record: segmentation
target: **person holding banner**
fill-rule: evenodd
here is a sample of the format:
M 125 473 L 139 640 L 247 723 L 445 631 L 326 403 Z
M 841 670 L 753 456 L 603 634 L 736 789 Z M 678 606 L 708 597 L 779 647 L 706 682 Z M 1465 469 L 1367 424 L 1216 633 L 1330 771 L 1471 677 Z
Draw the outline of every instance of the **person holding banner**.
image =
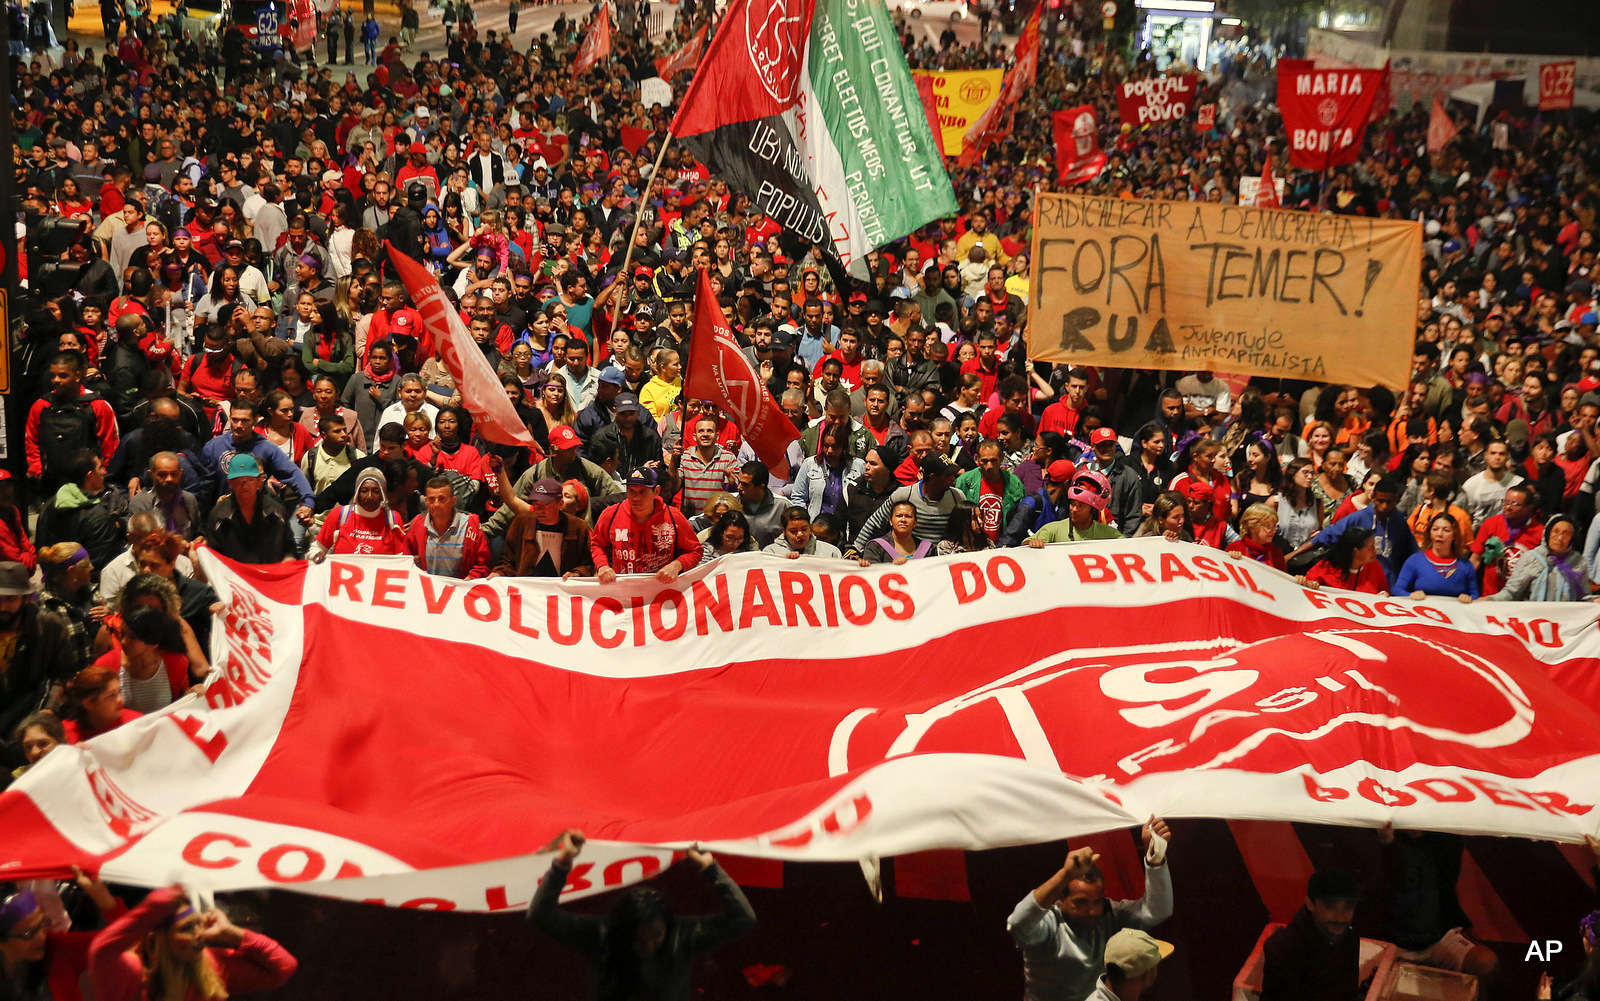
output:
M 681 572 L 694 568 L 702 559 L 702 544 L 680 509 L 666 504 L 659 495 L 657 473 L 655 467 L 643 467 L 634 471 L 627 479 L 627 498 L 603 511 L 590 534 L 590 547 L 597 578 L 601 584 L 612 584 L 620 574 L 654 574 L 658 582 L 669 583 Z
M 720 914 L 684 918 L 673 913 L 659 892 L 650 887 L 637 887 L 622 895 L 604 916 L 577 914 L 562 909 L 557 901 L 586 842 L 583 833 L 568 829 L 553 844 L 556 855 L 527 909 L 526 920 L 555 940 L 584 955 L 590 965 L 594 1001 L 636 1001 L 647 998 L 663 1001 L 688 1001 L 693 968 L 699 957 L 748 933 L 756 925 L 756 914 L 737 885 L 717 864 L 712 855 L 695 845 L 686 850 L 687 861 L 702 874 L 723 906 Z
M 1091 995 L 1104 968 L 1107 944 L 1122 929 L 1152 930 L 1173 914 L 1173 891 L 1166 855 L 1172 834 L 1164 820 L 1152 817 L 1142 830 L 1145 894 L 1140 900 L 1107 901 L 1103 874 L 1097 863 L 1100 855 L 1087 846 L 1071 851 L 1060 869 L 1018 902 L 1007 921 L 1007 929 L 1024 956 L 1025 1001 L 1083 1001 Z

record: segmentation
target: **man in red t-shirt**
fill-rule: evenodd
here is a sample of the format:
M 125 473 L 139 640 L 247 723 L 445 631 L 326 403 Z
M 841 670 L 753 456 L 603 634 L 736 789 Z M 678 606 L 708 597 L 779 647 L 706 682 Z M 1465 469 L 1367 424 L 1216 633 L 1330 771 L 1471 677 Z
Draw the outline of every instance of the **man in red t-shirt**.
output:
M 860 350 L 858 333 L 853 329 L 846 329 L 839 334 L 839 349 L 820 358 L 813 368 L 812 377 L 816 378 L 821 375 L 823 363 L 830 358 L 838 360 L 843 367 L 841 374 L 841 384 L 851 392 L 861 385 L 860 371 L 862 363 L 865 359 Z
M 1027 378 L 1014 374 L 999 381 L 997 391 L 1002 403 L 1002 408 L 988 410 L 979 421 L 979 434 L 982 439 L 993 439 L 998 437 L 998 421 L 1002 413 L 1010 413 L 1024 421 L 1024 435 L 1031 440 L 1035 434 L 1035 421 L 1031 413 L 1031 400 Z
M 621 574 L 654 573 L 658 581 L 665 583 L 675 579 L 679 573 L 697 566 L 702 556 L 702 546 L 693 528 L 679 509 L 668 505 L 659 497 L 656 469 L 648 466 L 636 469 L 627 480 L 627 500 L 605 508 L 590 535 L 591 550 L 600 584 L 610 584 Z
M 1073 436 L 1088 398 L 1088 374 L 1084 369 L 1075 367 L 1068 371 L 1061 397 L 1045 409 L 1040 419 L 1039 432 L 1053 431 L 1069 438 Z

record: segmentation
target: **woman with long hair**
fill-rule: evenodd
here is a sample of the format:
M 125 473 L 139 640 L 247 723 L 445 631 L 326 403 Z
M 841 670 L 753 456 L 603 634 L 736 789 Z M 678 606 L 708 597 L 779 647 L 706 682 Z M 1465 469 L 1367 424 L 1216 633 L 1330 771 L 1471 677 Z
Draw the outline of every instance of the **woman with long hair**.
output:
M 333 378 L 337 392 L 341 392 L 355 369 L 356 364 L 353 340 L 349 331 L 353 325 L 353 313 L 348 318 L 340 312 L 348 313 L 350 309 L 348 293 L 350 283 L 348 277 L 338 280 L 334 302 L 316 304 L 317 319 L 313 327 L 313 334 L 303 339 L 300 360 L 311 382 L 321 375 Z M 341 289 L 344 297 L 344 306 L 340 305 Z
M 297 961 L 275 941 L 257 932 L 237 928 L 220 910 L 196 911 L 188 903 L 182 887 L 174 886 L 151 892 L 139 905 L 113 922 L 96 936 L 89 950 L 90 976 L 99 1001 L 224 1001 L 231 996 L 269 990 L 285 984 L 297 969 Z
M 268 393 L 263 404 L 260 430 L 263 436 L 283 453 L 295 466 L 299 466 L 306 452 L 315 445 L 316 439 L 307 429 L 296 421 L 299 408 L 287 392 L 277 389 Z
M 1417 443 L 1408 446 L 1399 457 L 1391 460 L 1389 468 L 1404 478 L 1404 487 L 1397 507 L 1402 513 L 1411 512 L 1421 503 L 1423 481 L 1431 469 L 1434 447 L 1423 443 Z
M 975 504 L 967 500 L 957 500 L 945 529 L 935 546 L 934 555 L 947 555 L 961 553 L 979 552 L 994 547 L 982 523 L 981 513 Z
M 1290 462 L 1284 473 L 1276 506 L 1281 534 L 1291 551 L 1309 541 L 1323 526 L 1322 506 L 1312 491 L 1315 474 L 1311 460 L 1307 458 L 1297 458 Z
M 1311 586 L 1378 594 L 1388 594 L 1387 576 L 1378 560 L 1375 539 L 1370 530 L 1357 526 L 1352 526 L 1345 529 L 1329 548 L 1328 552 L 1305 575 L 1306 583 Z
M 1462 602 L 1469 602 L 1479 597 L 1480 591 L 1476 570 L 1468 560 L 1462 557 L 1463 542 L 1459 526 L 1454 516 L 1447 512 L 1432 516 L 1427 529 L 1428 548 L 1409 556 L 1396 576 L 1395 592 L 1418 599 L 1429 596 L 1455 597 Z
M 576 414 L 571 401 L 566 378 L 562 376 L 553 376 L 546 380 L 540 388 L 535 399 L 535 406 L 544 417 L 547 426 L 561 425 L 574 426 L 576 419 Z
M 723 512 L 709 531 L 703 545 L 703 561 L 708 562 L 723 555 L 738 552 L 753 552 L 759 549 L 751 532 L 748 521 L 741 510 L 730 509 Z
M 635 1001 L 644 997 L 675 1001 L 690 997 L 690 977 L 698 957 L 750 931 L 757 917 L 739 888 L 717 865 L 713 857 L 695 845 L 686 850 L 687 859 L 709 883 L 722 905 L 721 914 L 685 918 L 672 913 L 659 893 L 651 887 L 637 887 L 623 894 L 605 915 L 573 914 L 557 904 L 585 841 L 581 832 L 568 830 L 551 845 L 557 855 L 528 908 L 528 920 L 556 940 L 586 955 L 593 979 L 590 996 L 598 1001 Z
M 1194 538 L 1185 499 L 1182 494 L 1169 490 L 1158 494 L 1151 505 L 1151 510 L 1134 533 L 1134 538 L 1161 536 L 1170 542 L 1193 542 Z
M 176 701 L 205 679 L 209 671 L 208 660 L 187 621 L 168 615 L 165 610 L 143 604 L 133 608 L 120 619 L 119 647 L 102 655 L 95 664 L 118 671 L 124 706 L 139 713 L 155 712 Z
M 126 708 L 123 701 L 119 671 L 96 664 L 83 668 L 65 684 L 67 711 L 62 725 L 69 744 L 76 744 L 107 732 L 140 717 L 142 713 Z
M 1349 515 L 1365 509 L 1370 504 L 1374 490 L 1383 477 L 1380 470 L 1370 470 L 1363 475 L 1359 482 L 1358 488 L 1347 494 L 1330 518 L 1330 523 L 1336 523 Z
M 1141 512 L 1145 518 L 1151 515 L 1156 497 L 1165 490 L 1172 476 L 1172 466 L 1165 456 L 1166 442 L 1166 431 L 1158 422 L 1152 421 L 1142 426 L 1134 435 L 1134 451 L 1120 461 L 1139 475 L 1141 483 Z
M 1257 504 L 1275 507 L 1283 484 L 1283 475 L 1276 450 L 1264 435 L 1253 433 L 1237 452 L 1234 467 L 1238 471 L 1234 478 L 1231 506 L 1233 517 L 1237 518 L 1246 509 Z
M 1303 436 L 1314 469 L 1320 472 L 1324 458 L 1328 450 L 1334 446 L 1335 440 L 1333 427 L 1325 422 L 1314 422 L 1306 426 Z

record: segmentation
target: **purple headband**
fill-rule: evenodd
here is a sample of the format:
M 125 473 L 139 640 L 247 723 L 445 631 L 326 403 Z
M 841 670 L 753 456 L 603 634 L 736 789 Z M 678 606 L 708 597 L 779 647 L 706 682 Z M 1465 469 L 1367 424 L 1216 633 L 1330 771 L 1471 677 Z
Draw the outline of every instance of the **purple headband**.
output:
M 11 929 L 38 909 L 37 900 L 33 892 L 24 890 L 14 894 L 0 902 L 0 935 L 8 935 Z
M 180 921 L 195 913 L 195 909 L 190 905 L 186 903 L 181 907 L 158 923 L 158 928 L 165 929 L 171 927 Z
M 1593 910 L 1579 922 L 1580 936 L 1582 940 L 1592 945 L 1600 944 L 1600 920 L 1600 910 Z

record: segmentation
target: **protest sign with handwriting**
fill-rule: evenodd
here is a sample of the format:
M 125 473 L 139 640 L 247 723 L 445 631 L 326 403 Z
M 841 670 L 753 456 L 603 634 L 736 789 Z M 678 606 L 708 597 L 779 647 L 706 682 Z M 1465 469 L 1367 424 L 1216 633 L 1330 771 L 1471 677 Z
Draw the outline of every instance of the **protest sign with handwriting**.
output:
M 1410 371 L 1421 257 L 1422 228 L 1413 222 L 1202 203 L 1172 202 L 1041 193 L 1037 199 L 1029 321 L 1030 358 L 1043 361 L 1144 369 L 1201 370 L 1404 389 Z

